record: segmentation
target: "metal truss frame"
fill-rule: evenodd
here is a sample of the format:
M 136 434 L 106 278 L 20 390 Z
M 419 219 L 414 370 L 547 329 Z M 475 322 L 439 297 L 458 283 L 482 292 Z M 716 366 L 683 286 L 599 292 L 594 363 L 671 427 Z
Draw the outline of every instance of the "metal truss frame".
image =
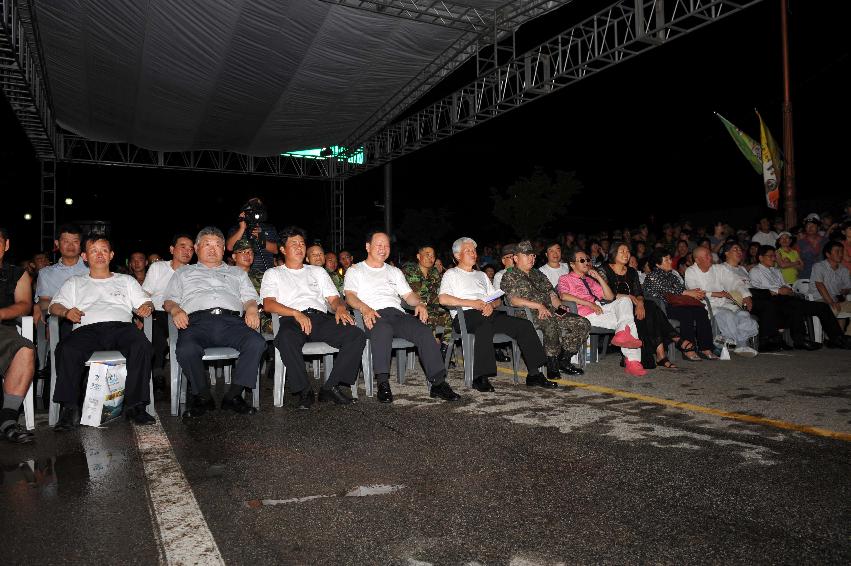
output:
M 486 46 L 492 46 L 495 65 L 500 44 L 524 23 L 550 11 L 572 2 L 572 0 L 510 0 L 494 10 L 490 28 L 483 30 L 468 30 L 460 36 L 447 48 L 372 114 L 347 137 L 347 142 L 358 143 L 371 137 L 389 125 L 444 79 L 466 62 L 479 55 Z M 481 73 L 481 60 L 477 66 Z M 356 147 L 343 143 L 344 147 Z
M 671 40 L 689 33 L 762 1 L 758 0 L 620 0 L 610 6 L 543 43 L 482 75 L 473 82 L 408 117 L 402 119 L 355 145 L 345 147 L 364 147 L 363 165 L 353 168 L 349 176 L 377 166 L 470 128 L 597 73 Z
M 464 31 L 485 32 L 492 27 L 493 17 L 493 10 L 472 7 L 435 0 L 319 0 L 327 3 L 377 13 L 383 15 L 436 25 Z
M 42 250 L 52 250 L 54 243 L 57 237 L 56 231 L 57 227 L 56 216 L 57 179 L 56 172 L 57 161 L 53 159 L 40 159 L 40 233 Z
M 33 24 L 33 17 L 29 0 L 0 0 L 0 90 L 8 101 L 39 159 L 55 159 L 56 129 L 49 92 L 41 62 L 37 32 L 37 26 Z
M 219 150 L 171 151 L 150 150 L 128 143 L 93 141 L 70 133 L 59 133 L 59 153 L 58 158 L 63 161 L 101 165 L 126 166 L 146 168 L 186 170 L 225 173 L 246 174 L 313 179 L 326 179 L 330 177 L 330 160 L 288 155 L 279 155 L 260 157 Z M 336 169 L 347 168 L 347 162 L 339 159 Z

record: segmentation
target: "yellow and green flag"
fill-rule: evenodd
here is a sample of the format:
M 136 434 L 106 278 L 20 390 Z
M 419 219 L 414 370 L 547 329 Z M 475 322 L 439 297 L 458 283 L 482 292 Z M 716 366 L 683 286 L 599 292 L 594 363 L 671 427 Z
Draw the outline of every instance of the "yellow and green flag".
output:
M 715 113 L 733 139 L 739 149 L 758 174 L 763 174 L 762 149 L 761 145 L 719 114 Z
M 756 112 L 760 122 L 761 160 L 762 170 L 767 206 L 773 209 L 777 209 L 779 202 L 779 186 L 782 169 L 782 163 L 776 143 L 760 115 L 758 111 Z

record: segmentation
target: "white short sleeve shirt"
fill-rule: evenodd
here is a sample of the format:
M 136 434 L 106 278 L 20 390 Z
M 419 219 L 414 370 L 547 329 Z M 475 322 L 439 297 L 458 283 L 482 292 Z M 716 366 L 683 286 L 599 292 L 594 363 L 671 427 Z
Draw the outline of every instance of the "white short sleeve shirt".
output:
M 171 265 L 171 261 L 159 261 L 152 264 L 149 268 L 142 286 L 143 290 L 149 295 L 156 310 L 163 310 L 164 294 L 170 280 L 172 276 L 175 272 Z
M 111 277 L 104 279 L 94 279 L 87 274 L 74 276 L 68 279 L 52 299 L 51 305 L 60 304 L 67 308 L 78 308 L 82 313 L 81 326 L 102 322 L 132 322 L 132 311 L 150 300 L 137 281 L 132 276 L 113 273 Z
M 311 308 L 322 311 L 327 312 L 327 298 L 340 297 L 328 273 L 323 267 L 309 265 L 305 265 L 298 269 L 291 269 L 283 265 L 266 271 L 263 276 L 260 291 L 261 300 L 270 297 L 286 307 L 301 311 Z
M 344 292 L 352 291 L 356 293 L 359 299 L 375 310 L 380 310 L 384 308 L 395 308 L 399 310 L 403 310 L 400 303 L 400 298 L 412 293 L 412 289 L 407 282 L 402 271 L 395 267 L 385 264 L 379 268 L 370 267 L 363 261 L 350 267 L 345 273 Z
M 485 273 L 475 270 L 468 272 L 456 267 L 448 270 L 444 273 L 441 283 L 439 294 L 446 294 L 460 299 L 469 300 L 483 300 L 495 293 L 495 289 Z M 468 310 L 472 307 L 463 307 L 464 310 Z
M 558 281 L 561 276 L 570 273 L 570 268 L 568 263 L 561 262 L 559 268 L 554 268 L 546 264 L 540 267 L 539 270 L 546 275 L 551 284 L 554 288 L 558 285 Z

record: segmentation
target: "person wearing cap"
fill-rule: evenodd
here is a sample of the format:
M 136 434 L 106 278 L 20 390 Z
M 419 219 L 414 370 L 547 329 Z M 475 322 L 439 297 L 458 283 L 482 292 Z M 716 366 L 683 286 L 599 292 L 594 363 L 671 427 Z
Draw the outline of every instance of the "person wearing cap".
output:
M 254 268 L 254 262 L 255 258 L 254 247 L 247 238 L 243 238 L 236 241 L 233 245 L 232 258 L 233 256 L 235 266 L 247 274 L 256 292 L 260 293 L 264 272 Z M 269 335 L 273 333 L 272 326 L 271 315 L 263 311 L 262 305 L 258 305 L 258 311 L 260 316 L 261 326 L 261 333 Z
M 799 254 L 803 265 L 799 273 L 799 277 L 803 279 L 809 279 L 814 265 L 822 259 L 822 250 L 827 242 L 827 238 L 819 233 L 821 218 L 816 214 L 811 212 L 804 220 L 804 234 L 798 241 L 795 247 Z
M 193 394 L 183 415 L 186 419 L 199 417 L 216 406 L 209 388 L 209 382 L 202 357 L 205 347 L 231 347 L 239 352 L 230 387 L 221 401 L 221 408 L 241 414 L 256 414 L 257 408 L 249 406 L 242 397 L 244 391 L 258 386 L 258 372 L 261 359 L 266 349 L 266 342 L 257 331 L 260 327 L 258 308 L 258 295 L 245 272 L 224 262 L 225 238 L 219 228 L 208 226 L 199 231 L 194 246 L 199 262 L 177 270 L 172 276 L 165 291 L 163 307 L 171 315 L 178 330 L 176 357 L 182 369 L 188 376 Z
M 758 223 L 757 231 L 751 237 L 751 242 L 756 242 L 760 245 L 774 245 L 779 235 L 771 229 L 770 220 L 766 217 L 761 217 Z
M 493 334 L 504 333 L 516 340 L 527 367 L 526 385 L 553 389 L 558 385 L 546 379 L 539 369 L 546 365 L 547 360 L 544 349 L 531 322 L 520 318 L 508 316 L 505 312 L 495 310 L 493 297 L 496 291 L 492 284 L 482 272 L 473 269 L 477 261 L 476 242 L 468 237 L 461 237 L 452 244 L 452 251 L 458 266 L 446 271 L 441 282 L 439 297 L 440 303 L 447 307 L 461 307 L 464 311 L 467 330 L 476 336 L 474 355 L 475 359 L 473 387 L 479 391 L 490 392 L 495 390 L 488 378 L 497 374 L 496 360 L 493 345 Z M 457 313 L 453 312 L 455 330 L 460 333 L 460 324 L 457 317 Z
M 795 240 L 791 233 L 787 231 L 781 231 L 775 244 L 777 265 L 779 268 L 785 282 L 791 285 L 798 279 L 799 272 L 803 267 L 803 263 L 797 250 L 793 248 Z
M 533 317 L 533 324 L 543 332 L 544 346 L 547 357 L 547 379 L 558 379 L 561 371 L 569 375 L 582 375 L 584 371 L 571 363 L 571 358 L 585 346 L 591 327 L 590 322 L 585 318 L 567 311 L 543 274 L 534 268 L 536 253 L 530 241 L 526 240 L 514 246 L 514 268 L 507 272 L 502 281 L 504 291 L 511 305 L 517 307 L 527 307 L 537 312 L 537 317 Z M 521 316 L 526 316 L 524 311 Z
M 570 272 L 570 268 L 568 264 L 561 261 L 562 257 L 561 245 L 557 242 L 550 242 L 545 249 L 546 255 L 547 263 L 538 269 L 547 277 L 553 288 L 557 285 L 560 277 Z
M 440 305 L 438 298 L 441 276 L 435 266 L 436 254 L 433 246 L 424 244 L 419 247 L 416 255 L 417 263 L 410 263 L 404 267 L 403 273 L 412 290 L 418 294 L 428 313 L 427 323 L 435 337 L 441 344 L 441 352 L 443 357 L 452 341 L 452 320 L 447 310 Z
M 501 282 L 505 274 L 509 271 L 514 268 L 514 256 L 517 252 L 517 245 L 512 243 L 503 246 L 501 250 L 501 262 L 503 266 L 503 269 L 495 273 L 493 280 L 493 285 L 495 289 L 501 289 Z

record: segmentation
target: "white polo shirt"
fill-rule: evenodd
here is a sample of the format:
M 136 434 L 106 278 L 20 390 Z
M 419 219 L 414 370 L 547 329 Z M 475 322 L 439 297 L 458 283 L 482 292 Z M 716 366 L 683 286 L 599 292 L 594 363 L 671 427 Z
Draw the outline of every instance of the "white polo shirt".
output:
M 149 268 L 142 286 L 143 290 L 148 293 L 156 310 L 163 310 L 164 294 L 169 282 L 175 271 L 172 267 L 171 261 L 159 261 L 152 264 Z
M 446 270 L 443 276 L 440 287 L 439 294 L 446 294 L 460 299 L 469 300 L 484 300 L 495 293 L 495 289 L 485 273 L 480 271 L 475 270 L 468 272 L 457 267 Z M 473 307 L 461 307 L 466 311 Z M 452 311 L 453 318 L 456 314 L 456 311 Z
M 360 262 L 351 266 L 345 273 L 344 292 L 352 291 L 356 293 L 358 298 L 375 311 L 385 308 L 395 308 L 399 310 L 403 310 L 400 303 L 401 298 L 413 292 L 400 269 L 384 263 L 380 268 L 369 267 L 365 262 Z
M 570 273 L 570 268 L 568 263 L 561 262 L 559 268 L 554 268 L 546 264 L 540 267 L 539 270 L 546 275 L 554 289 L 558 284 L 559 278 L 563 275 Z
M 323 267 L 308 265 L 304 265 L 298 269 L 291 269 L 283 265 L 266 271 L 263 276 L 260 291 L 261 300 L 269 297 L 289 308 L 302 311 L 312 308 L 328 313 L 327 298 L 339 298 L 339 294 L 328 273 Z
M 133 276 L 113 273 L 111 277 L 104 279 L 94 279 L 89 274 L 73 276 L 64 283 L 57 294 L 52 298 L 51 305 L 60 304 L 67 308 L 76 308 L 83 312 L 81 326 L 102 322 L 132 322 L 132 310 L 151 300 Z
M 814 282 L 820 282 L 824 284 L 828 292 L 834 299 L 841 294 L 842 290 L 851 288 L 851 277 L 847 268 L 841 264 L 834 270 L 827 259 L 825 259 L 813 265 L 812 271 L 810 279 L 811 283 L 811 293 L 818 294 Z

